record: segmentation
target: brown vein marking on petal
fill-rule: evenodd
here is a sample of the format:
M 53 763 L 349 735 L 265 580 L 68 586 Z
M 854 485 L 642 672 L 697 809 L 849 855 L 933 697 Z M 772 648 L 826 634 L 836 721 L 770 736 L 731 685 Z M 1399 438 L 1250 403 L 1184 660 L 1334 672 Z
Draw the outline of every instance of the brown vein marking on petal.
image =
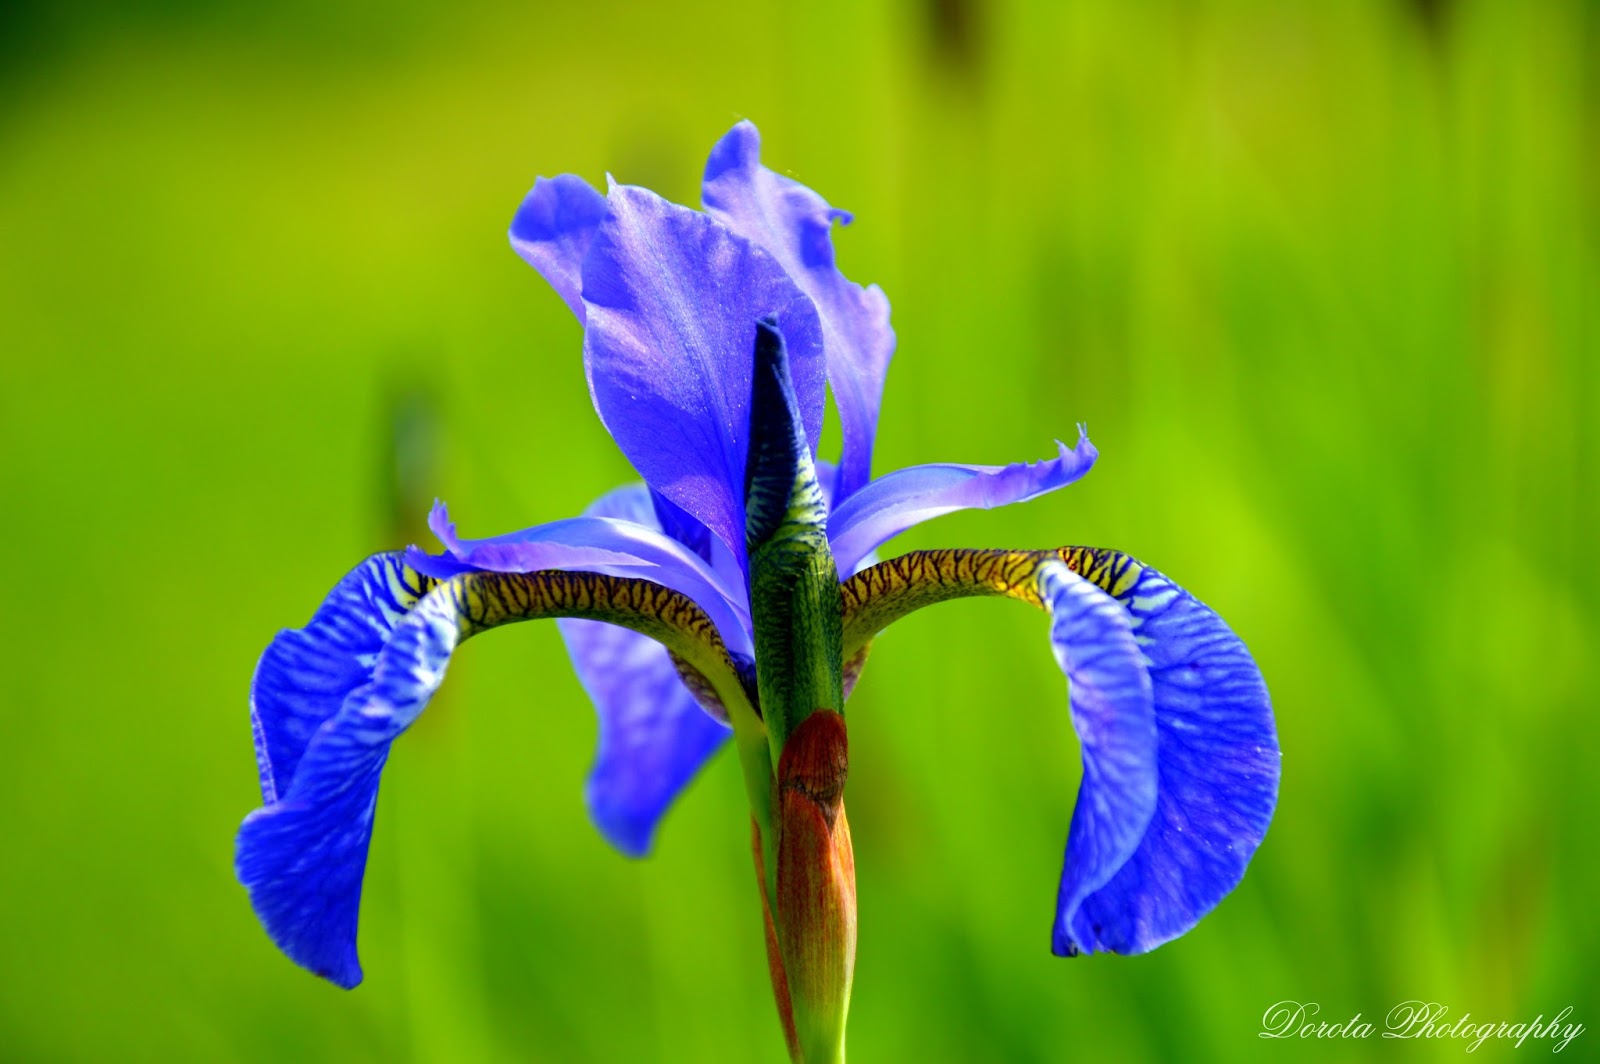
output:
M 1007 597 L 1043 607 L 1036 584 L 1040 565 L 1057 559 L 1116 598 L 1132 586 L 1141 565 L 1128 554 L 1104 548 L 1068 546 L 1038 551 L 963 549 L 918 550 L 881 562 L 858 573 L 842 584 L 846 661 L 853 661 L 876 634 L 898 619 L 925 606 L 957 598 L 979 596 Z
M 603 621 L 632 629 L 663 644 L 673 655 L 679 671 L 697 697 L 707 691 L 726 715 L 730 697 L 744 705 L 740 678 L 717 628 L 698 604 L 683 594 L 652 581 L 588 573 L 547 570 L 523 574 L 482 572 L 464 574 L 441 583 L 432 594 L 447 595 L 463 639 L 506 623 L 544 618 L 569 617 Z

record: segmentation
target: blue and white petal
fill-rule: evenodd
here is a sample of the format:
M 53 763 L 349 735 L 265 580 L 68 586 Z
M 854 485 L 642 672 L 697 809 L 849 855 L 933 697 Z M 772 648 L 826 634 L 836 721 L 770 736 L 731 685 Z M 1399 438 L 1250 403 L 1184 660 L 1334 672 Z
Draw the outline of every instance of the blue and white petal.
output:
M 1083 773 L 1069 833 L 1057 907 L 1057 942 L 1077 918 L 1081 904 L 1118 872 L 1140 844 L 1158 801 L 1157 731 L 1151 681 L 1126 612 L 1117 601 L 1061 563 L 1050 563 L 1039 569 L 1038 594 L 1051 615 L 1051 646 L 1069 684 L 1071 720 L 1081 746 Z
M 270 937 L 293 961 L 347 989 L 363 978 L 355 946 L 361 887 L 373 823 L 380 774 L 392 742 L 417 717 L 443 678 L 444 668 L 461 632 L 450 597 L 431 594 L 397 622 L 371 667 L 371 680 L 349 692 L 336 713 L 318 728 L 303 753 L 286 793 L 245 818 L 236 842 L 236 871 Z
M 417 718 L 443 679 L 452 652 L 464 637 L 504 624 L 539 618 L 579 617 L 628 626 L 649 633 L 679 654 L 725 705 L 737 705 L 749 713 L 736 667 L 705 613 L 686 597 L 641 579 L 624 579 L 584 572 L 541 571 L 528 574 L 471 572 L 435 585 L 397 622 L 374 660 L 360 654 L 357 663 L 370 668 L 370 680 L 351 691 L 309 739 L 286 791 L 246 818 L 237 837 L 236 871 L 271 939 L 296 962 L 344 987 L 354 986 L 362 978 L 355 945 L 360 896 L 381 772 L 391 743 Z
M 280 631 L 259 660 L 251 687 L 251 716 L 264 802 L 271 803 L 288 790 L 308 742 L 353 691 L 370 681 L 375 660 L 394 628 L 424 594 L 431 581 L 408 569 L 397 552 L 372 556 L 340 580 L 304 628 Z
M 1069 680 L 1072 718 L 1083 748 L 1084 774 L 1069 836 L 1052 938 L 1054 952 L 1144 952 L 1188 931 L 1238 884 L 1270 824 L 1276 803 L 1280 757 L 1270 701 L 1261 675 L 1245 646 L 1215 613 L 1165 576 L 1119 551 L 1073 546 L 1046 551 L 958 550 L 914 551 L 880 563 L 844 581 L 844 654 L 849 661 L 902 616 L 936 603 L 969 596 L 1000 596 L 1043 605 L 1052 615 L 1052 645 Z
M 1058 921 L 1052 947 L 1061 954 L 1102 950 L 1128 954 L 1147 951 L 1188 931 L 1238 884 L 1268 828 L 1275 808 L 1281 759 L 1269 697 L 1259 671 L 1245 645 L 1214 612 L 1153 568 L 1141 567 L 1131 583 L 1117 589 L 1116 598 L 1127 612 L 1149 673 L 1154 700 L 1159 784 L 1156 808 L 1140 844 L 1113 877 Z

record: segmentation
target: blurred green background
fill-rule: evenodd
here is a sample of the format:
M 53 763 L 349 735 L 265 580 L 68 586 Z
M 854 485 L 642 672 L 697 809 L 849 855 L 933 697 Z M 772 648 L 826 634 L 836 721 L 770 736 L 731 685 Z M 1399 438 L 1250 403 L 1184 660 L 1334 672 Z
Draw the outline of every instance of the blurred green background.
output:
M 1052 959 L 1047 934 L 1078 761 L 1042 617 L 1008 602 L 963 602 L 915 616 L 881 639 L 850 710 L 861 933 L 850 1042 L 852 1060 L 1458 1060 L 1463 1043 L 1266 1042 L 1256 1036 L 1268 1005 L 1313 1000 L 1338 1021 L 1421 997 L 1494 1021 L 1558 1012 L 1600 1025 L 1596 529 L 1600 527 L 1600 10 L 1578 3 L 814 3 L 541 5 L 147 1 L 5 6 L 0 27 L 0 546 L 12 567 L 0 628 L 6 658 L 0 763 L 0 1058 L 8 1060 L 780 1061 L 738 770 L 725 755 L 692 785 L 644 863 L 616 857 L 587 824 L 580 797 L 595 725 L 553 626 L 519 625 L 459 654 L 444 696 L 398 745 L 385 779 L 362 916 L 366 985 L 347 995 L 295 968 L 269 945 L 231 874 L 233 830 L 258 800 L 245 697 L 254 660 L 277 628 L 299 624 L 354 561 L 413 538 L 435 493 L 476 536 L 570 515 L 630 473 L 587 403 L 576 323 L 503 237 L 536 174 L 608 172 L 694 204 L 705 151 L 741 115 L 761 125 L 767 158 L 859 216 L 837 239 L 846 271 L 889 292 L 900 342 L 882 418 L 878 470 L 934 459 L 999 463 L 1044 456 L 1086 420 L 1103 458 L 1085 482 L 1030 505 L 942 519 L 892 546 L 1102 544 L 1135 551 L 1212 603 L 1250 644 L 1272 686 L 1284 752 L 1282 805 L 1245 883 L 1190 935 L 1143 958 Z M 1562 1059 L 1600 1054 L 1590 1031 Z

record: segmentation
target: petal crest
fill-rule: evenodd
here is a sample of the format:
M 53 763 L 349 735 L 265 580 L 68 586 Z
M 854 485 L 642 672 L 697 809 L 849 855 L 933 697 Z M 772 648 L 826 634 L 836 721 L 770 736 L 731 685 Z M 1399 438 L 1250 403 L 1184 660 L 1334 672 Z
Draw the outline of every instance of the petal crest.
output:
M 852 572 L 863 558 L 887 540 L 927 520 L 963 509 L 986 509 L 1031 500 L 1072 483 L 1087 473 L 1098 456 L 1081 427 L 1079 440 L 1073 449 L 1058 442 L 1058 457 L 1031 463 L 1017 463 L 1003 467 L 941 463 L 903 468 L 873 481 L 839 505 L 829 518 L 829 538 L 839 571 Z
M 749 653 L 749 614 L 742 592 L 730 589 L 712 566 L 682 544 L 665 536 L 652 519 L 649 523 L 587 514 L 485 539 L 461 539 L 443 503 L 436 503 L 429 517 L 430 528 L 446 549 L 446 556 L 430 556 L 412 547 L 406 560 L 422 572 L 444 578 L 469 570 L 517 573 L 551 570 L 584 571 L 651 580 L 691 597 L 711 617 L 728 646 L 737 653 Z

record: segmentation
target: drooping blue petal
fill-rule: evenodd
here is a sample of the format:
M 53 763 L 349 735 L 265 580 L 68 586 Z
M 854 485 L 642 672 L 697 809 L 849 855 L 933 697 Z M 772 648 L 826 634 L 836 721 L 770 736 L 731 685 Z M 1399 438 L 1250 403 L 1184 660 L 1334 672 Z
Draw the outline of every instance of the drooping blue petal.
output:
M 646 630 L 675 650 L 724 700 L 735 696 L 743 682 L 702 611 L 680 594 L 666 592 L 645 582 L 588 573 L 541 572 L 518 574 L 472 572 L 432 586 L 396 624 L 375 657 L 362 655 L 355 660 L 370 669 L 370 680 L 354 689 L 310 738 L 288 787 L 273 802 L 247 816 L 238 834 L 235 869 L 271 939 L 293 960 L 343 986 L 354 986 L 362 976 L 354 944 L 359 902 L 381 772 L 391 742 L 415 720 L 442 681 L 452 652 L 462 639 L 500 625 L 539 618 L 584 617 Z
M 398 552 L 372 556 L 350 572 L 337 584 L 304 628 L 282 631 L 275 637 L 258 662 L 251 689 L 251 715 L 264 802 L 271 803 L 288 790 L 304 750 L 319 727 L 333 716 L 351 692 L 370 681 L 372 664 L 395 626 L 427 590 L 414 574 L 407 571 Z
M 1002 596 L 1045 605 L 1052 614 L 1052 642 L 1069 682 L 1074 726 L 1083 742 L 1084 774 L 1067 847 L 1052 938 L 1054 952 L 1143 952 L 1186 932 L 1238 884 L 1270 823 L 1276 801 L 1280 760 L 1270 701 L 1259 671 L 1243 644 L 1216 614 L 1161 574 L 1120 551 L 1079 546 L 1038 551 L 941 549 L 909 552 L 844 582 L 844 656 L 851 661 L 897 619 L 935 603 L 972 596 Z
M 375 751 L 330 748 L 308 777 L 307 792 L 317 792 L 313 801 L 271 804 L 247 816 L 236 842 L 235 872 L 249 892 L 254 910 L 274 943 L 297 964 L 348 990 L 359 984 L 363 976 L 355 945 L 362 880 L 373 823 L 379 774 L 389 745 L 385 742 Z
M 656 641 L 626 628 L 595 621 L 564 619 L 557 621 L 579 679 L 596 707 L 599 723 L 598 747 L 584 794 L 592 821 L 612 844 L 629 856 L 643 856 L 649 851 L 659 820 L 691 779 L 731 733 L 731 729 L 701 707 L 680 678 L 667 650 Z M 605 494 L 585 511 L 586 516 L 620 519 L 651 527 L 657 511 L 651 492 L 642 484 L 630 484 Z
M 839 572 L 853 573 L 861 559 L 892 537 L 920 523 L 959 510 L 975 508 L 987 509 L 1029 500 L 1068 485 L 1088 473 L 1098 454 L 1082 429 L 1075 448 L 1058 443 L 1059 455 L 1053 459 L 1000 467 L 941 463 L 908 467 L 878 478 L 842 502 L 831 514 L 827 531 Z
M 814 449 L 821 425 L 825 393 L 822 333 L 814 306 L 771 256 L 704 214 L 671 204 L 641 187 L 612 186 L 607 215 L 590 243 L 583 265 L 582 292 L 586 306 L 585 365 L 597 411 L 616 442 L 648 484 L 710 528 L 740 560 L 744 558 L 744 469 L 747 448 L 751 371 L 757 319 L 774 315 L 789 345 L 797 394 L 809 442 Z
M 581 292 L 581 268 L 588 246 L 606 213 L 606 199 L 582 179 L 570 173 L 549 179 L 541 177 L 519 207 L 509 231 L 511 245 L 521 257 L 536 269 L 561 297 L 582 323 L 586 318 Z
M 1060 563 L 1043 566 L 1037 579 L 1040 595 L 1051 615 L 1052 650 L 1069 681 L 1071 719 L 1082 749 L 1083 772 L 1069 833 L 1057 907 L 1057 928 L 1070 926 L 1084 898 L 1103 886 L 1123 866 L 1144 835 L 1157 803 L 1157 733 L 1151 681 L 1126 612 L 1116 600 Z
M 772 254 L 817 307 L 822 325 L 828 376 L 840 416 L 843 441 L 837 496 L 842 500 L 867 483 L 884 381 L 895 343 L 887 298 L 877 285 L 866 288 L 848 281 L 836 267 L 830 232 L 835 219 L 849 225 L 851 214 L 833 208 L 812 189 L 761 166 L 759 133 L 751 122 L 741 121 L 712 150 L 705 170 L 702 195 L 707 212 L 734 231 Z
M 1074 914 L 1063 906 L 1053 935 L 1053 949 L 1060 954 L 1106 950 L 1127 954 L 1147 951 L 1189 930 L 1237 885 L 1269 825 L 1276 802 L 1280 757 L 1268 692 L 1246 647 L 1214 612 L 1153 568 L 1144 567 L 1114 595 L 1128 615 L 1151 680 L 1157 732 L 1158 790 L 1156 809 L 1137 848 L 1112 878 L 1084 898 Z
M 726 587 L 714 568 L 683 545 L 664 536 L 657 527 L 616 518 L 588 516 L 566 519 L 495 537 L 471 540 L 459 538 L 443 503 L 436 503 L 429 517 L 430 528 L 447 550 L 446 556 L 432 556 L 411 547 L 406 562 L 423 573 L 442 579 L 469 570 L 522 573 L 544 570 L 582 571 L 647 579 L 681 592 L 697 602 L 714 622 L 731 652 L 749 654 L 749 611 L 742 594 Z
M 360 604 L 350 595 L 353 584 L 383 584 L 396 578 L 397 555 L 371 558 L 337 586 L 304 634 L 304 642 L 329 632 L 327 621 L 337 614 L 350 629 L 364 628 L 387 639 L 325 639 L 320 656 L 349 679 L 361 678 L 310 736 L 289 783 L 277 772 L 277 792 L 245 819 L 236 841 L 236 871 L 271 939 L 297 963 L 347 989 L 362 978 L 355 943 L 358 910 L 380 774 L 391 742 L 419 713 L 443 677 L 444 665 L 458 636 L 454 620 L 421 598 L 408 613 L 395 617 L 395 603 L 377 595 Z M 290 685 L 301 680 L 291 669 L 281 674 Z

